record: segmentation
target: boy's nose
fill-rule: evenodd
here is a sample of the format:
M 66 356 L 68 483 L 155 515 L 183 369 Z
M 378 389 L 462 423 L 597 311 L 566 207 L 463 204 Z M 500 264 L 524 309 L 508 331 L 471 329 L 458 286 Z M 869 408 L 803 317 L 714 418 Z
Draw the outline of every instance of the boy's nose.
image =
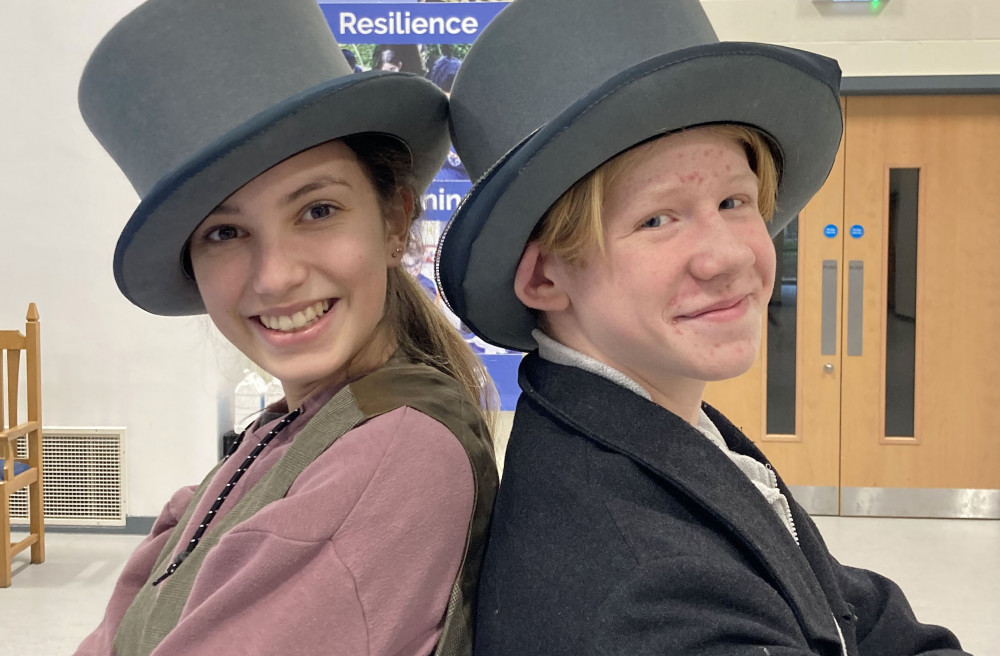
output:
M 746 239 L 745 231 L 737 230 L 734 225 L 715 212 L 713 216 L 709 216 L 700 222 L 701 228 L 697 233 L 695 252 L 690 261 L 691 274 L 700 279 L 709 280 L 719 276 L 732 276 L 737 275 L 753 265 L 757 259 Z

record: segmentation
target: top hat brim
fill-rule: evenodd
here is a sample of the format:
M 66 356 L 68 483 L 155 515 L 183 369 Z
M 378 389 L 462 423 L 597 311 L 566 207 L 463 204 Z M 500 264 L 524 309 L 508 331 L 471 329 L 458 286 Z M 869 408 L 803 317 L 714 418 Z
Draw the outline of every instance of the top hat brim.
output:
M 239 188 L 278 163 L 302 151 L 328 141 L 359 133 L 381 133 L 396 137 L 407 145 L 413 158 L 413 170 L 420 192 L 426 188 L 443 162 L 449 147 L 447 128 L 447 98 L 435 85 L 417 75 L 372 71 L 338 78 L 304 91 L 260 113 L 201 150 L 155 184 L 132 215 L 119 238 L 114 257 L 114 275 L 119 288 L 130 301 L 151 313 L 170 316 L 199 314 L 205 311 L 196 283 L 184 272 L 183 247 L 196 226 L 218 205 Z
M 781 231 L 821 187 L 832 168 L 843 130 L 839 92 L 840 71 L 835 61 L 798 50 L 765 44 L 728 42 L 697 46 L 653 57 L 607 80 L 520 142 L 478 180 L 461 204 L 441 238 L 438 251 L 438 283 L 450 308 L 472 330 L 490 344 L 526 352 L 537 347 L 530 333 L 537 325 L 534 314 L 514 294 L 514 278 L 521 254 L 535 227 L 552 204 L 580 178 L 614 156 L 653 137 L 700 125 L 734 122 L 759 129 L 775 144 L 781 172 L 775 214 L 768 228 L 772 236 Z

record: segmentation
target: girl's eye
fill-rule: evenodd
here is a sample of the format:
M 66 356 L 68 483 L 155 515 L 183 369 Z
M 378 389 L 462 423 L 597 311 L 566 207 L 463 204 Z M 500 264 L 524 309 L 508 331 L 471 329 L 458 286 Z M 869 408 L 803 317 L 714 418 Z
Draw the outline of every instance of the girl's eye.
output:
M 326 203 L 315 205 L 306 210 L 305 217 L 306 220 L 320 220 L 331 217 L 337 210 L 337 208 L 330 204 Z
M 667 218 L 663 215 L 657 215 L 648 218 L 643 222 L 642 227 L 645 228 L 656 228 L 661 227 L 665 222 Z
M 744 204 L 743 200 L 735 198 L 728 198 L 720 203 L 719 210 L 728 210 L 735 209 L 740 206 Z
M 240 230 L 236 226 L 228 225 L 222 225 L 209 229 L 204 235 L 204 239 L 207 241 L 219 242 L 234 239 L 240 236 Z

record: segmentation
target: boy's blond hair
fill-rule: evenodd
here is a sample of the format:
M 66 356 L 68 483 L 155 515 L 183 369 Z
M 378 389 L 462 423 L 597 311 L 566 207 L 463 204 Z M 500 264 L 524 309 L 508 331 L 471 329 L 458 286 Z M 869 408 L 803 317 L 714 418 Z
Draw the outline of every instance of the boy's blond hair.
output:
M 634 147 L 606 161 L 577 182 L 550 207 L 535 230 L 530 241 L 538 241 L 541 252 L 555 254 L 572 265 L 582 265 L 593 251 L 604 255 L 603 205 L 605 193 L 617 177 L 638 154 Z M 769 222 L 774 215 L 779 171 L 767 139 L 757 130 L 733 124 L 706 125 L 716 134 L 732 137 L 746 149 L 749 165 L 758 178 L 758 208 L 765 221 Z

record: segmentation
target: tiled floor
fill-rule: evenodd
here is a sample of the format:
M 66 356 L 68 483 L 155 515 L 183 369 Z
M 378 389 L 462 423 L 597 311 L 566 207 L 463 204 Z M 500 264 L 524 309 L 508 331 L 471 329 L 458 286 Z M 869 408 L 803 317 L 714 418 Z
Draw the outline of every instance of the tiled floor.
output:
M 919 620 L 947 625 L 961 638 L 967 651 L 978 656 L 1000 656 L 1000 521 L 884 519 L 817 517 L 817 522 L 833 553 L 844 563 L 876 570 L 896 581 L 908 595 Z M 47 537 L 47 562 L 40 566 L 28 566 L 25 553 L 16 559 L 13 587 L 0 590 L 0 653 L 21 656 L 54 656 L 71 654 L 78 643 L 99 622 L 107 599 L 126 557 L 142 538 L 138 536 L 50 533 Z
M 56 656 L 72 654 L 79 642 L 99 623 L 114 584 L 128 556 L 143 538 L 139 536 L 50 533 L 46 536 L 46 562 L 39 565 L 29 565 L 27 551 L 15 556 L 13 586 L 0 590 L 0 653 L 20 656 Z
M 977 656 L 1000 656 L 1000 520 L 944 520 L 817 517 L 816 521 L 832 553 L 844 564 L 873 570 L 894 580 L 905 592 L 919 621 L 947 626 L 959 637 L 965 650 Z

